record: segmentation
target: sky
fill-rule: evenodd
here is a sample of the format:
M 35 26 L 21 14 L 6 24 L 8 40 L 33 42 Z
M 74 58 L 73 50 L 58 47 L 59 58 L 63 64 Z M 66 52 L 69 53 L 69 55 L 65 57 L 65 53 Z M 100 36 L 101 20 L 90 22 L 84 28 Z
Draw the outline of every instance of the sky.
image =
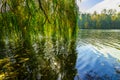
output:
M 118 7 L 120 4 L 120 0 L 81 0 L 81 3 L 80 0 L 77 0 L 77 4 L 79 7 L 79 11 L 83 12 L 92 13 L 95 11 L 99 12 L 98 13 L 102 11 L 102 9 L 105 9 L 103 8 L 108 9 L 117 9 L 115 10 L 120 11 L 120 8 Z
M 81 0 L 81 3 L 80 0 L 77 0 L 77 5 L 79 6 L 79 10 L 83 12 L 91 8 L 97 4 L 103 1 L 104 0 Z
M 91 8 L 98 3 L 104 0 L 82 0 L 80 4 L 80 2 L 78 2 L 79 8 L 80 10 L 85 11 Z

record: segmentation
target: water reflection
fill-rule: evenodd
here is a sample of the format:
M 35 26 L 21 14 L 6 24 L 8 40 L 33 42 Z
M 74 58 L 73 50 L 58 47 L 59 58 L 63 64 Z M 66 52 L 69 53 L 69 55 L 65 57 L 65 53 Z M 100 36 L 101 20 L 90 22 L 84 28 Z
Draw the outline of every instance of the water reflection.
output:
M 75 80 L 80 80 L 77 77 L 80 77 L 83 80 L 119 80 L 120 78 L 120 34 L 120 30 L 80 30 L 79 35 L 77 42 L 77 49 L 78 55 L 77 60 L 76 67 L 78 71 L 78 76 L 77 75 Z
M 31 46 L 27 47 L 23 45 L 21 45 L 22 41 L 20 44 L 16 45 L 14 44 L 16 43 L 6 45 L 2 47 L 2 45 L 1 44 L 0 59 L 0 80 L 73 80 L 75 75 L 76 75 L 76 71 L 75 67 L 76 57 L 75 44 L 75 40 L 67 40 L 67 41 L 62 39 L 58 40 L 53 39 L 49 38 L 43 38 L 37 41 L 33 42 Z

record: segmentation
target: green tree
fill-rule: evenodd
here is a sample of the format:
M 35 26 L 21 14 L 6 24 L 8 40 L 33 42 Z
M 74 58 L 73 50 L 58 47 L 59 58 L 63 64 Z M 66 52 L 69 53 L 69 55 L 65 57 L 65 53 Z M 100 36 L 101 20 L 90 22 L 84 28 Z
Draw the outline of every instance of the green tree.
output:
M 77 22 L 78 14 L 77 10 L 78 10 L 76 5 L 75 0 L 58 0 L 60 1 L 54 0 L 2 0 L 2 5 L 0 15 L 0 30 L 2 30 L 0 36 L 0 48 L 1 50 L 5 49 L 5 53 L 4 51 L 2 51 L 5 55 L 2 57 L 0 57 L 0 75 L 3 79 L 2 80 L 6 79 L 7 80 L 21 80 L 25 79 L 30 80 L 30 79 L 34 80 L 39 79 L 44 80 L 51 79 L 49 80 L 54 80 L 58 79 L 59 76 L 62 76 L 61 79 L 66 80 L 70 79 L 73 80 L 74 77 L 76 73 L 76 71 L 74 68 L 76 60 L 75 46 L 75 42 L 77 33 Z M 69 69 L 65 69 L 68 65 Z

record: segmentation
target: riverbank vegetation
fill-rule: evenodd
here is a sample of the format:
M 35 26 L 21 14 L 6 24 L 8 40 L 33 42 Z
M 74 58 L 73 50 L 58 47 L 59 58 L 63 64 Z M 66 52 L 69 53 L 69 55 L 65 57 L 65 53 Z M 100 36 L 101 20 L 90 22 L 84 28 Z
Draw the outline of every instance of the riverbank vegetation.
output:
M 80 28 L 85 29 L 120 29 L 120 13 L 117 13 L 116 10 L 111 10 L 113 9 L 108 10 L 104 9 L 101 13 L 102 14 L 97 14 L 99 13 L 95 12 L 92 14 L 87 13 L 85 14 L 81 13 L 80 16 L 78 24 Z
M 58 0 L 60 1 L 54 0 L 2 0 L 1 4 L 0 13 L 0 80 L 24 80 L 22 79 L 29 80 L 55 80 L 59 79 L 64 80 L 73 80 L 74 76 L 76 75 L 76 71 L 74 68 L 76 60 L 75 46 L 75 42 L 77 33 L 77 17 L 78 17 L 76 5 L 75 0 Z

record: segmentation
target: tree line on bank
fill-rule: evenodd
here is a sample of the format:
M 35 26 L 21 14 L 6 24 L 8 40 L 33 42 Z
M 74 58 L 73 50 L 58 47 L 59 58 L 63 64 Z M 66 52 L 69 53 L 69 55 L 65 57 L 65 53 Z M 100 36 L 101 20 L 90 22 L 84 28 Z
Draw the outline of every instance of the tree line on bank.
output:
M 84 29 L 120 29 L 120 11 L 119 13 L 115 12 L 117 11 L 112 9 L 108 10 L 104 9 L 101 13 L 102 14 L 100 14 L 96 12 L 92 13 L 94 14 L 87 13 L 83 14 L 85 13 L 80 13 L 80 18 L 79 16 L 78 24 L 79 28 Z

